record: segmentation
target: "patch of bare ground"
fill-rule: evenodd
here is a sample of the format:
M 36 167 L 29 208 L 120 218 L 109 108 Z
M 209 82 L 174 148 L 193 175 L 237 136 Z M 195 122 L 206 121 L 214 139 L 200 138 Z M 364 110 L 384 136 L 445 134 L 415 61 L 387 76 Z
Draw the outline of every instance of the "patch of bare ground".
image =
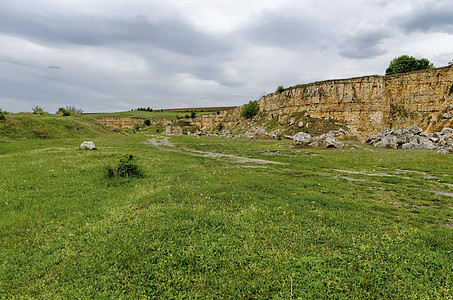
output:
M 204 151 L 192 149 L 184 147 L 180 147 L 170 142 L 168 138 L 158 139 L 152 138 L 154 139 L 148 139 L 145 144 L 151 145 L 159 148 L 163 150 L 171 151 L 171 149 L 161 147 L 164 146 L 169 147 L 174 149 L 181 153 L 194 156 L 206 157 L 211 158 L 224 160 L 237 163 L 243 163 L 266 164 L 270 164 L 283 165 L 284 163 L 274 161 L 259 159 L 248 158 L 229 154 L 225 154 L 214 152 Z

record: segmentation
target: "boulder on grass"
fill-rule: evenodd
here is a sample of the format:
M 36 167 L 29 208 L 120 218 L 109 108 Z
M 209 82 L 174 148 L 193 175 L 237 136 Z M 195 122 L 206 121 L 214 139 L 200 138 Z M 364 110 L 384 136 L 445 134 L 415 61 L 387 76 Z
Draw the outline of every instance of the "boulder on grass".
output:
M 306 145 L 310 144 L 312 140 L 312 136 L 309 134 L 304 132 L 300 132 L 296 134 L 295 134 L 293 138 L 293 141 L 295 145 Z
M 95 144 L 91 141 L 85 141 L 81 143 L 80 148 L 82 150 L 96 150 L 96 148 Z

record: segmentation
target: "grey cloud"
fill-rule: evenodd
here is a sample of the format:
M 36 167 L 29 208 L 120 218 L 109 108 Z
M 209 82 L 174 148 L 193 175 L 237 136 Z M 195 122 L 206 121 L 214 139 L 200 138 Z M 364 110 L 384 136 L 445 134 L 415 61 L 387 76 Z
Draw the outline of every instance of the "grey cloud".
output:
M 47 69 L 52 69 L 59 70 L 63 69 L 59 66 L 54 65 L 51 65 L 47 66 Z
M 310 17 L 308 16 L 287 16 L 283 17 L 284 12 L 281 14 L 270 13 L 261 15 L 255 23 L 246 30 L 244 35 L 249 39 L 251 39 L 254 43 L 264 45 L 284 48 L 304 45 L 309 46 L 313 41 L 320 40 L 324 37 L 323 26 Z
M 11 64 L 23 67 L 32 68 L 36 69 L 39 68 L 37 65 L 35 65 L 18 61 L 10 58 L 8 57 L 4 57 L 0 56 L 0 62 Z
M 363 59 L 374 58 L 387 53 L 386 49 L 382 47 L 381 43 L 390 36 L 386 30 L 382 31 L 374 30 L 373 31 L 359 32 L 347 37 L 339 46 L 339 50 L 338 54 L 344 57 L 352 59 Z
M 5 9 L 0 6 L 0 32 L 50 44 L 58 43 L 63 44 L 73 44 L 95 46 L 108 46 L 126 44 L 133 44 L 146 45 L 165 49 L 174 52 L 192 56 L 205 56 L 228 51 L 231 47 L 219 37 L 201 32 L 181 19 L 173 19 L 155 24 L 148 21 L 143 17 L 139 16 L 126 20 L 103 18 L 89 18 L 85 16 L 44 15 L 31 14 L 25 15 L 17 11 Z
M 419 31 L 424 32 L 440 32 L 453 33 L 453 7 L 450 1 L 435 1 L 437 2 L 425 3 L 422 5 L 414 7 L 409 13 L 396 19 L 396 24 L 407 33 Z

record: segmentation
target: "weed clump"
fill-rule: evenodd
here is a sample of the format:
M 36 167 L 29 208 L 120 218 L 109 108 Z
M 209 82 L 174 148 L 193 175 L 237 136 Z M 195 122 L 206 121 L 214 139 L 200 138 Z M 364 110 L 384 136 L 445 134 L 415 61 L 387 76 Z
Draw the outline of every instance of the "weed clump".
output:
M 106 166 L 106 174 L 107 178 L 122 178 L 135 177 L 140 178 L 144 177 L 143 171 L 141 170 L 140 166 L 135 163 L 135 159 L 133 155 L 127 154 L 121 158 L 116 166 Z

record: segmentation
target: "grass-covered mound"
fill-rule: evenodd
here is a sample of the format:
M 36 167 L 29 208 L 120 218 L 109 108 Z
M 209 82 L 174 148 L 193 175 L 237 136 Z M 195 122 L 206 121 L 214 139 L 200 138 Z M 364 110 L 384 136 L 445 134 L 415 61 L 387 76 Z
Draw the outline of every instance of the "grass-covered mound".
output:
M 6 114 L 5 119 L 0 121 L 0 137 L 19 138 L 41 138 L 45 139 L 50 138 L 75 137 L 98 136 L 109 132 L 100 124 L 91 118 L 80 115 L 73 115 L 69 116 L 45 114 L 39 115 L 28 113 L 20 113 L 16 114 Z

